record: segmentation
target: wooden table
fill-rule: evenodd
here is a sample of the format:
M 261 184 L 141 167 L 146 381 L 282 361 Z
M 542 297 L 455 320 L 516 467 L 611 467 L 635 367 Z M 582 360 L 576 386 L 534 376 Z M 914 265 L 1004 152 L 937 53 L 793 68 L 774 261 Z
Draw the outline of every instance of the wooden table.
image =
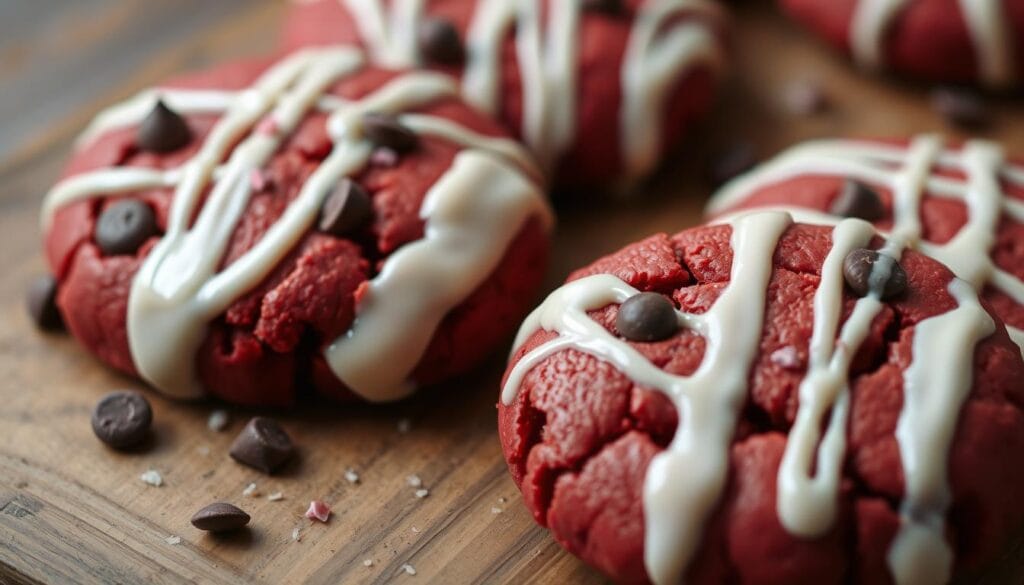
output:
M 269 478 L 232 463 L 225 450 L 249 413 L 233 409 L 231 428 L 219 434 L 206 429 L 211 405 L 180 405 L 153 396 L 157 439 L 152 450 L 139 454 L 113 454 L 90 435 L 90 407 L 107 390 L 138 385 L 104 369 L 67 337 L 38 335 L 23 313 L 23 293 L 32 277 L 43 271 L 36 217 L 41 198 L 58 174 L 74 135 L 103 104 L 123 98 L 171 73 L 271 48 L 282 6 L 279 2 L 179 0 L 5 0 L 0 10 L 0 228 L 4 244 L 0 252 L 0 420 L 0 583 L 14 582 L 407 583 L 601 583 L 601 577 L 564 552 L 528 516 L 506 471 L 496 436 L 494 409 L 503 362 L 500 354 L 474 374 L 400 405 L 385 407 L 338 407 L 310 403 L 293 412 L 277 413 L 302 448 L 301 463 L 284 476 Z M 649 187 L 650 198 L 564 211 L 548 285 L 555 286 L 570 269 L 659 229 L 673 231 L 695 224 L 710 189 L 703 172 L 712 156 L 738 141 L 749 140 L 766 156 L 802 138 L 849 134 L 885 136 L 949 130 L 928 107 L 928 91 L 859 75 L 759 3 L 747 2 L 737 11 L 737 68 L 717 112 Z M 252 531 L 226 539 L 211 538 L 192 528 L 187 521 L 198 507 L 212 500 L 235 501 L 253 514 Z M 805 78 L 823 81 L 835 106 L 830 114 L 802 119 L 786 112 L 779 97 L 789 82 Z M 1024 154 L 1024 111 L 1019 100 L 1002 99 L 991 135 Z M 311 525 L 301 514 L 314 497 L 331 503 L 336 513 L 328 525 Z M 261 494 L 283 491 L 284 501 L 242 497 L 242 490 L 252 481 Z M 137 478 L 148 469 L 159 470 L 167 484 L 149 488 Z M 420 476 L 431 494 L 420 500 L 406 481 L 411 473 Z M 991 583 L 1019 573 L 1019 562 L 1009 562 Z M 349 467 L 361 476 L 357 485 L 343 477 Z M 408 433 L 397 430 L 402 419 L 412 422 Z M 401 571 L 407 562 L 418 571 L 415 577 Z

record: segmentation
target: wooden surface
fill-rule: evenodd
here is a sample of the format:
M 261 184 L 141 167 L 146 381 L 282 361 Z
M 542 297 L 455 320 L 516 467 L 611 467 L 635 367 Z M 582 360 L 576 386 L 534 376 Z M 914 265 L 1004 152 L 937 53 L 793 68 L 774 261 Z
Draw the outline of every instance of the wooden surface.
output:
M 107 390 L 136 385 L 103 369 L 67 337 L 36 334 L 23 313 L 23 292 L 31 278 L 43 270 L 36 217 L 41 198 L 58 173 L 74 135 L 104 103 L 127 96 L 173 72 L 271 48 L 282 4 L 249 0 L 4 0 L 0 5 L 0 253 L 0 515 L 0 582 L 398 583 L 596 583 L 602 579 L 559 548 L 528 516 L 505 469 L 496 436 L 494 409 L 503 362 L 499 354 L 475 374 L 397 406 L 342 408 L 310 403 L 293 412 L 277 414 L 302 448 L 301 461 L 281 477 L 267 478 L 231 462 L 226 447 L 249 413 L 234 410 L 230 430 L 216 434 L 205 427 L 211 405 L 179 405 L 154 397 L 156 440 L 152 450 L 130 455 L 109 452 L 90 435 L 90 407 Z M 858 75 L 764 7 L 747 4 L 737 13 L 737 69 L 718 111 L 650 186 L 648 199 L 605 206 L 564 210 L 549 285 L 554 286 L 569 270 L 657 230 L 675 231 L 695 223 L 710 188 L 703 176 L 709 158 L 739 140 L 751 140 L 765 157 L 796 140 L 832 135 L 899 136 L 921 131 L 949 130 L 927 107 L 927 90 Z M 187 523 L 194 510 L 213 500 L 232 500 L 253 514 L 252 531 L 225 540 L 203 535 Z M 782 87 L 803 77 L 823 81 L 834 104 L 832 114 L 810 118 L 793 117 L 779 104 Z M 1004 98 L 997 103 L 997 124 L 989 134 L 1024 154 L 1024 111 L 1019 100 Z M 336 512 L 328 525 L 312 525 L 300 516 L 313 497 L 330 502 Z M 1020 561 L 1009 560 L 989 582 L 1019 581 Z M 283 502 L 244 498 L 241 491 L 252 481 L 263 495 L 283 491 Z M 410 473 L 420 475 L 431 495 L 418 500 L 405 480 Z M 165 487 L 147 487 L 137 477 L 151 467 L 164 475 Z M 360 474 L 360 483 L 352 486 L 343 476 L 350 466 Z M 408 434 L 396 430 L 403 417 L 412 422 Z M 416 577 L 400 572 L 406 562 L 416 567 Z M 301 542 L 292 542 L 293 528 L 301 528 Z M 169 536 L 180 536 L 180 545 L 167 544 Z

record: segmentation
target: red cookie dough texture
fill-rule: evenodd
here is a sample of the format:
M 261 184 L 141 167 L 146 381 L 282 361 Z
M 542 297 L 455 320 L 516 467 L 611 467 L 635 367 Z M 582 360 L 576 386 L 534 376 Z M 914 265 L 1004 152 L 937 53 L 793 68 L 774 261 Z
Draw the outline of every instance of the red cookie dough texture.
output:
M 808 0 L 779 0 L 780 6 L 795 19 L 813 31 L 826 42 L 850 56 L 862 67 L 887 70 L 928 81 L 961 83 L 976 82 L 996 88 L 1017 85 L 1024 76 L 1024 2 L 1016 0 Z
M 709 215 L 735 214 L 752 209 L 783 209 L 794 213 L 800 221 L 830 224 L 840 220 L 837 207 L 842 191 L 849 181 L 856 181 L 877 198 L 881 216 L 871 219 L 880 230 L 906 234 L 913 246 L 945 263 L 960 277 L 971 282 L 1010 328 L 1011 335 L 1024 349 L 1024 163 L 991 141 L 974 140 L 961 145 L 945 145 L 939 136 L 923 135 L 910 142 L 886 142 L 863 140 L 829 140 L 810 142 L 796 147 L 722 187 L 709 206 Z M 923 190 L 918 188 L 914 167 L 924 174 Z M 896 208 L 905 209 L 901 220 L 894 216 Z
M 845 250 L 829 255 L 855 232 L 874 250 L 885 244 L 864 221 L 850 220 L 838 228 L 792 224 L 784 213 L 761 213 L 720 225 L 649 237 L 578 271 L 526 322 L 506 375 L 498 425 L 506 461 L 531 513 L 565 548 L 621 583 L 708 583 L 894 583 L 889 557 L 903 526 L 920 528 L 926 553 L 953 553 L 956 570 L 990 560 L 1024 519 L 1024 469 L 1013 463 L 1024 446 L 1024 361 L 991 308 L 938 262 L 909 249 L 900 258 L 909 282 L 905 293 L 877 304 L 856 297 L 835 272 Z M 812 513 L 807 517 L 818 522 L 812 536 L 797 536 L 782 520 L 778 510 L 781 470 L 788 449 L 800 446 L 797 427 L 811 434 L 808 474 L 818 449 L 817 474 L 835 481 L 826 499 L 833 516 Z M 622 299 L 644 290 L 670 297 L 689 323 L 668 339 L 652 343 L 625 340 L 614 326 Z M 919 472 L 909 473 L 901 458 L 905 440 L 941 426 L 953 431 L 948 451 L 924 441 L 919 463 L 938 466 L 938 479 L 928 483 Z M 859 343 L 833 346 L 824 365 L 814 363 L 811 340 L 818 326 L 830 324 L 846 334 L 859 319 L 864 337 Z M 921 397 L 934 401 L 945 425 L 912 425 L 904 417 L 923 414 Z M 834 459 L 822 458 L 827 444 L 812 439 L 827 428 L 844 441 Z M 916 487 L 948 488 L 949 500 L 908 493 L 908 477 Z M 659 549 L 658 530 L 689 538 L 690 545 Z M 798 410 L 805 408 L 801 383 L 808 383 L 807 408 L 817 403 L 820 417 L 798 423 Z M 834 304 L 834 318 L 824 317 L 814 302 L 819 291 Z M 679 402 L 656 387 L 667 379 L 688 399 Z M 942 554 L 933 554 L 922 564 L 949 569 Z M 797 509 L 822 502 L 809 493 L 795 500 Z M 962 394 L 962 406 L 943 393 L 956 386 Z M 757 313 L 763 301 L 762 322 L 733 321 Z M 954 375 L 947 359 L 964 366 L 965 376 Z M 920 387 L 929 370 L 942 382 Z M 828 401 L 830 387 L 846 398 Z M 832 415 L 845 417 L 844 424 L 829 425 Z M 933 348 L 937 355 L 917 355 L 924 348 Z M 838 375 L 828 378 L 828 362 Z
M 649 173 L 683 137 L 687 128 L 710 108 L 725 57 L 726 18 L 721 7 L 704 0 L 623 0 L 620 8 L 586 8 L 584 2 L 477 0 L 431 0 L 427 2 L 388 2 L 384 0 L 294 0 L 285 27 L 284 42 L 287 49 L 336 43 L 364 43 L 379 61 L 389 65 L 427 66 L 462 78 L 466 100 L 497 117 L 532 149 L 562 187 L 605 186 L 612 181 L 628 182 Z M 433 50 L 423 50 L 419 41 L 425 29 L 439 22 L 453 26 L 462 45 L 462 59 L 438 61 Z
M 466 199 L 466 216 L 505 197 L 527 211 L 521 224 L 512 223 L 509 240 L 482 238 L 460 249 L 486 251 L 493 257 L 469 265 L 464 258 L 425 258 L 422 274 L 411 275 L 407 265 L 394 271 L 400 285 L 442 312 L 436 327 L 425 321 L 400 322 L 386 332 L 362 331 L 362 336 L 422 337 L 427 344 L 421 352 L 396 352 L 374 366 L 386 371 L 395 360 L 410 362 L 410 384 L 428 385 L 466 371 L 500 343 L 523 314 L 540 284 L 548 253 L 549 219 L 536 173 L 502 129 L 461 102 L 447 78 L 369 68 L 354 49 L 335 49 L 317 54 L 293 55 L 287 60 L 237 63 L 171 82 L 103 115 L 80 141 L 44 212 L 46 257 L 60 284 L 58 303 L 72 334 L 102 361 L 123 372 L 140 376 L 136 349 L 147 349 L 170 366 L 193 374 L 199 389 L 230 402 L 251 405 L 285 405 L 307 388 L 338 399 L 351 399 L 353 389 L 338 380 L 325 356 L 330 345 L 350 332 L 368 297 L 379 304 L 389 285 L 376 286 L 382 269 L 397 256 L 419 245 L 434 245 L 453 229 L 479 230 L 472 219 L 451 218 L 449 195 Z M 160 330 L 141 327 L 137 346 L 129 336 L 129 305 L 134 294 L 152 304 L 139 311 L 157 323 L 162 313 L 150 309 L 163 303 L 189 321 L 191 314 L 173 301 L 159 301 L 159 284 L 180 285 L 179 274 L 157 271 L 155 288 L 134 291 L 149 256 L 165 242 L 184 173 L 213 146 L 213 163 L 222 165 L 181 227 L 199 241 L 171 260 L 209 261 L 211 274 L 195 283 L 207 297 L 225 293 L 207 289 L 213 278 L 263 262 L 263 275 L 241 285 L 236 272 L 219 284 L 239 287 L 209 319 L 195 318 L 199 333 L 195 348 L 170 338 L 176 324 Z M 373 216 L 367 226 L 341 237 L 315 229 L 320 201 L 326 194 L 307 188 L 343 150 L 357 162 L 349 175 L 372 197 Z M 417 130 L 419 147 L 379 165 L 367 160 L 371 146 L 358 136 L 359 109 L 367 106 L 453 127 L 452 132 Z M 103 210 L 124 199 L 143 201 L 154 210 L 160 232 L 133 253 L 106 256 L 94 240 L 94 228 Z M 189 143 L 165 155 L 141 150 L 135 143 L 139 121 L 153 106 L 156 94 L 183 115 L 192 134 Z M 242 169 L 235 191 L 250 182 L 247 199 L 235 196 L 217 212 L 203 213 L 230 169 Z M 440 184 L 466 171 L 505 178 L 512 193 Z M 90 177 L 137 171 L 164 173 L 142 189 L 118 187 L 106 177 L 89 186 Z M 225 139 L 226 109 L 238 114 L 246 108 L 264 108 L 257 118 L 238 125 Z M 460 298 L 437 299 L 434 293 L 456 279 L 466 291 Z M 341 121 L 350 126 L 339 139 L 327 121 L 352 109 L 357 114 Z M 231 166 L 247 147 L 265 148 L 268 140 L 276 140 L 267 151 L 235 167 Z M 79 181 L 85 182 L 84 196 L 61 200 L 56 194 Z M 210 253 L 220 235 L 200 231 L 204 221 L 223 231 L 222 254 Z M 409 82 L 395 101 L 377 100 L 379 92 Z M 279 95 L 268 89 L 286 73 L 293 76 Z M 452 279 L 429 272 L 436 265 L 457 268 Z M 432 214 L 445 216 L 432 234 L 424 234 Z M 173 395 L 192 397 L 194 388 L 159 388 Z M 341 177 L 329 176 L 320 189 L 329 191 Z M 489 143 L 479 148 L 466 144 L 466 136 Z M 177 289 L 181 296 L 195 293 L 187 282 Z M 226 140 L 223 154 L 216 151 L 214 140 Z M 287 128 L 289 115 L 295 115 L 294 129 Z M 287 237 L 272 245 L 271 235 Z M 193 306 L 209 300 L 195 296 Z M 275 245 L 273 254 L 258 248 Z

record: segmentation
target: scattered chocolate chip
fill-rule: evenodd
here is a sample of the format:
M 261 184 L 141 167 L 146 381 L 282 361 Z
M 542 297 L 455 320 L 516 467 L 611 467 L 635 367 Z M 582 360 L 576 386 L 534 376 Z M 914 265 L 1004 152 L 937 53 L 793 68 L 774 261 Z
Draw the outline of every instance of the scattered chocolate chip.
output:
M 829 103 L 828 97 L 820 84 L 814 81 L 804 80 L 793 83 L 786 87 L 783 97 L 786 108 L 793 114 L 807 116 L 818 114 L 828 109 Z
M 991 121 L 988 110 L 984 101 L 979 94 L 963 88 L 939 88 L 932 93 L 932 102 L 934 109 L 947 119 L 950 124 L 968 130 L 981 130 L 987 128 Z
M 861 219 L 871 222 L 881 220 L 885 214 L 884 206 L 878 193 L 868 185 L 854 180 L 846 180 L 830 207 L 830 213 L 844 217 Z
M 157 153 L 168 153 L 179 149 L 185 146 L 191 141 L 192 133 L 184 118 L 166 106 L 162 100 L 158 100 L 153 109 L 142 122 L 137 131 L 136 144 L 142 150 Z
M 843 272 L 847 285 L 859 296 L 863 297 L 873 292 L 881 298 L 889 298 L 899 295 L 907 288 L 907 275 L 899 263 L 891 257 L 872 250 L 860 248 L 853 251 L 844 259 Z
M 253 417 L 233 443 L 230 450 L 230 456 L 240 463 L 252 467 L 265 473 L 270 474 L 287 462 L 293 455 L 295 450 L 291 439 L 281 427 L 273 420 L 262 417 Z
M 94 433 L 102 442 L 116 449 L 124 449 L 136 446 L 147 438 L 152 424 L 152 409 L 147 399 L 138 392 L 130 391 L 118 391 L 104 396 L 97 404 L 93 412 L 91 422 Z
M 250 515 L 230 503 L 218 502 L 209 505 L 196 512 L 190 522 L 198 529 L 215 533 L 232 531 L 240 529 L 248 524 L 250 520 Z
M 625 338 L 635 341 L 647 342 L 663 340 L 673 335 L 678 329 L 679 325 L 674 306 L 665 296 L 656 293 L 646 292 L 634 296 L 626 300 L 620 307 L 616 319 L 616 328 Z
M 451 21 L 438 18 L 431 18 L 423 21 L 418 30 L 418 42 L 420 51 L 426 61 L 430 63 L 445 65 L 457 65 L 465 61 L 465 49 L 457 29 Z
M 710 177 L 715 187 L 720 186 L 741 174 L 751 169 L 757 164 L 758 160 L 756 149 L 751 143 L 742 142 L 733 145 L 719 155 L 714 161 L 710 170 Z
M 142 201 L 132 200 L 124 200 L 107 207 L 101 214 L 95 226 L 94 237 L 97 244 L 106 255 L 117 255 L 134 254 L 142 244 L 159 233 L 155 214 L 150 206 Z
M 339 237 L 347 235 L 364 226 L 373 217 L 373 210 L 371 198 L 358 183 L 346 178 L 328 195 L 322 206 L 318 226 L 320 231 Z
M 624 13 L 624 5 L 622 0 L 584 0 L 582 4 L 582 10 L 590 12 L 597 12 L 612 15 L 618 15 Z
M 400 154 L 406 153 L 415 149 L 419 143 L 419 138 L 412 130 L 401 124 L 395 116 L 378 113 L 366 113 L 362 119 L 364 135 L 377 146 L 389 148 Z
M 56 298 L 58 287 L 57 281 L 52 275 L 46 275 L 36 278 L 30 285 L 26 299 L 28 313 L 37 327 L 45 331 L 58 331 L 64 328 L 63 320 L 56 304 Z

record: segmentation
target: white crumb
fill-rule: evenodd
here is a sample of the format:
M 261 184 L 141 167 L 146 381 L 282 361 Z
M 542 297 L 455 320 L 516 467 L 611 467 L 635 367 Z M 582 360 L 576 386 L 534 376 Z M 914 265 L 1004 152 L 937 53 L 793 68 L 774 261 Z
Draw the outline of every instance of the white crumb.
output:
M 418 534 L 420 533 L 420 529 L 418 527 L 414 526 L 411 527 L 411 532 L 415 533 L 413 534 Z
M 365 559 L 362 564 L 366 567 L 372 567 L 374 563 L 375 562 L 371 559 Z
M 425 489 L 419 489 L 415 491 L 415 497 L 421 499 L 426 498 L 429 494 L 429 490 Z
M 293 529 L 292 534 L 292 540 L 298 543 L 301 539 L 300 529 L 297 527 Z
M 410 564 L 404 564 L 401 566 L 401 570 L 405 572 L 407 574 L 411 576 L 417 575 L 416 574 L 416 569 Z
M 283 494 L 280 492 L 275 492 L 268 495 L 267 498 L 269 501 L 274 502 L 283 500 L 284 498 Z
M 409 486 L 416 488 L 422 487 L 423 483 L 421 478 L 417 475 L 414 474 L 407 477 L 407 482 Z
M 344 477 L 347 481 L 352 484 L 358 484 L 360 481 L 360 477 L 354 469 L 350 468 L 345 471 Z
M 177 536 L 170 536 L 165 539 L 166 543 L 170 545 L 176 545 L 180 544 L 181 540 L 181 538 Z
M 247 487 L 243 490 L 242 495 L 246 497 L 257 497 L 259 494 L 256 483 L 251 483 L 246 486 Z
M 230 421 L 228 413 L 224 410 L 214 410 L 209 416 L 207 423 L 210 430 L 215 432 L 219 432 L 226 429 Z
M 498 502 L 502 504 L 507 503 L 507 498 L 503 497 L 499 497 L 498 500 Z
M 404 434 L 408 433 L 411 429 L 411 422 L 409 418 L 404 418 L 399 420 L 397 424 L 397 428 L 398 432 Z
M 161 487 L 163 484 L 163 480 L 161 475 L 157 470 L 150 469 L 139 476 L 141 481 L 153 487 Z
M 492 507 L 491 509 L 491 513 L 497 515 L 495 514 L 500 514 L 502 511 L 502 509 L 497 507 Z

